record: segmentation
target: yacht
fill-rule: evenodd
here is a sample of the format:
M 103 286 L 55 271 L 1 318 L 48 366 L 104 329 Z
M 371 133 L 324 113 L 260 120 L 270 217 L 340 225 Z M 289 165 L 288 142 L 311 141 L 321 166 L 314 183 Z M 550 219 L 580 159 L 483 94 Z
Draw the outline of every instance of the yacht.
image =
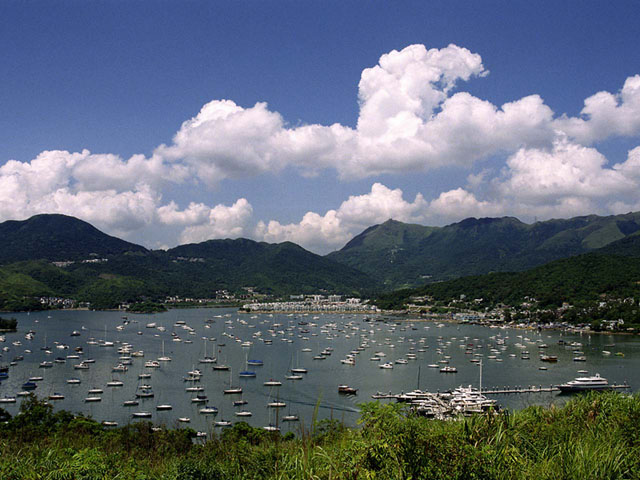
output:
M 594 376 L 588 377 L 578 377 L 570 381 L 563 384 L 557 385 L 561 392 L 575 392 L 589 390 L 598 390 L 609 389 L 610 387 L 607 379 L 603 378 L 598 374 Z

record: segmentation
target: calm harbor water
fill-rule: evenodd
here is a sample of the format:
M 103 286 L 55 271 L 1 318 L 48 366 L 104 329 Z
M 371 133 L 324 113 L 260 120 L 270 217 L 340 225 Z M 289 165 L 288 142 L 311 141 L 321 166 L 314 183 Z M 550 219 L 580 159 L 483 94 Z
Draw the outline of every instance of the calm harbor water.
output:
M 419 321 L 366 322 L 363 315 L 241 315 L 234 309 L 190 309 L 151 315 L 129 315 L 127 326 L 120 312 L 63 311 L 12 314 L 18 319 L 18 332 L 4 334 L 0 362 L 3 366 L 22 355 L 0 385 L 0 397 L 15 396 L 30 377 L 42 377 L 35 392 L 41 399 L 58 392 L 66 398 L 52 402 L 56 408 L 88 414 L 100 421 L 113 421 L 121 425 L 134 421 L 133 412 L 150 412 L 152 422 L 177 427 L 179 417 L 190 417 L 189 427 L 211 434 L 214 420 L 245 421 L 259 427 L 277 423 L 284 431 L 300 429 L 297 422 L 281 423 L 283 415 L 298 415 L 302 424 L 311 425 L 315 405 L 319 403 L 318 418 L 335 418 L 353 426 L 358 418 L 358 403 L 371 401 L 371 394 L 414 390 L 443 391 L 462 385 L 479 385 L 479 366 L 470 359 L 483 358 L 483 388 L 508 386 L 553 385 L 573 379 L 581 369 L 600 374 L 612 383 L 628 382 L 634 392 L 640 383 L 640 336 L 571 334 L 555 331 L 545 332 Z M 494 396 L 502 407 L 513 409 L 564 402 L 568 397 L 553 393 Z M 126 373 L 111 372 L 119 362 L 118 347 L 129 342 L 135 351 L 144 350 L 144 357 L 134 358 Z M 204 406 L 190 401 L 196 395 L 184 389 L 193 385 L 203 386 L 208 405 L 218 407 L 217 417 L 198 412 Z M 140 384 L 152 385 L 154 398 L 140 399 L 139 406 L 125 407 L 123 402 L 133 400 Z M 231 371 L 214 371 L 211 364 L 198 363 L 205 356 L 205 352 L 231 367 Z M 193 383 L 182 380 L 193 367 L 203 371 L 201 382 Z M 454 374 L 441 373 L 431 366 L 446 361 L 459 371 Z M 90 388 L 102 388 L 101 402 L 85 403 Z M 342 383 L 358 389 L 357 396 L 339 395 L 337 388 Z M 161 362 L 161 368 L 145 368 L 145 362 L 163 357 L 163 351 L 172 361 Z M 301 380 L 286 380 L 291 368 L 306 367 Z M 53 360 L 73 354 L 76 347 L 84 348 L 79 360 L 68 359 L 62 364 Z M 231 384 L 243 387 L 243 395 L 226 395 L 222 392 Z M 73 369 L 82 359 L 95 359 L 88 370 Z M 542 363 L 538 353 L 558 356 L 558 363 Z M 587 362 L 574 362 L 574 348 L 583 351 Z M 0 404 L 12 414 L 17 413 L 21 399 L 15 404 Z M 323 360 L 313 359 L 329 346 L 334 350 Z M 356 365 L 340 363 L 353 350 Z M 238 378 L 242 370 L 255 371 L 255 378 Z M 267 403 L 279 400 L 287 406 L 277 409 L 267 407 Z M 283 382 L 281 387 L 263 386 L 270 378 Z M 560 339 L 567 343 L 577 342 L 582 345 L 571 348 L 557 344 Z M 246 366 L 250 359 L 263 360 L 263 366 Z M 123 387 L 107 387 L 110 380 L 122 380 Z M 250 410 L 251 417 L 236 417 L 237 410 Z M 172 410 L 156 411 L 156 405 L 171 404 Z M 384 361 L 393 362 L 393 369 L 378 368 Z M 53 368 L 39 368 L 42 361 L 54 362 Z M 410 352 L 417 358 L 397 365 Z M 385 355 L 380 362 L 370 360 L 380 351 Z M 78 385 L 66 384 L 71 377 L 82 380 Z M 248 404 L 234 407 L 233 400 L 245 400 Z M 36 332 L 31 341 L 24 336 L 31 330 Z M 151 373 L 151 378 L 138 379 L 140 373 Z M 530 360 L 522 360 L 522 351 L 528 351 Z M 113 342 L 113 348 L 98 345 L 105 342 Z M 51 346 L 51 354 L 41 349 Z M 69 336 L 76 329 L 80 336 Z M 465 353 L 472 346 L 474 354 Z

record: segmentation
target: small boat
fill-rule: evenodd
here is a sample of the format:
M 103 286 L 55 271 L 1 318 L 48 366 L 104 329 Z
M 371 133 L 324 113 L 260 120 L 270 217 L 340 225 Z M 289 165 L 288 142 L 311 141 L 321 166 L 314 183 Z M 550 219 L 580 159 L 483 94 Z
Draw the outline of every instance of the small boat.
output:
M 339 385 L 338 388 L 338 393 L 346 395 L 356 395 L 358 390 L 354 388 L 347 385 Z
M 127 407 L 132 406 L 137 406 L 139 405 L 139 401 L 137 400 L 126 400 L 128 401 L 124 401 L 123 406 Z
M 190 422 L 190 418 L 186 417 L 180 417 L 176 420 L 179 422 L 184 423 L 188 423 Z
M 226 389 L 222 392 L 225 394 L 242 394 L 242 391 L 243 393 L 242 387 L 233 387 Z
M 119 380 L 113 380 L 108 382 L 107 381 L 107 386 L 110 387 L 120 387 L 124 386 L 124 382 L 123 382 Z
M 62 400 L 66 397 L 62 394 L 58 393 L 54 393 L 48 396 L 49 401 L 50 400 Z
M 283 416 L 282 421 L 285 422 L 292 422 L 299 421 L 299 419 L 298 415 L 292 415 L 294 414 L 290 415 Z
M 208 398 L 207 395 L 198 393 L 196 396 L 197 397 L 192 397 L 191 400 L 192 403 L 204 403 L 206 402 Z
M 157 411 L 163 411 L 172 410 L 172 405 L 168 404 L 160 404 L 162 405 L 157 405 L 156 408 Z
M 558 361 L 558 357 L 553 355 L 542 355 L 540 358 L 541 361 L 551 363 L 555 363 Z
M 66 382 L 68 384 L 80 384 L 81 382 L 81 380 L 77 378 L 70 378 L 72 379 L 67 379 Z
M 273 380 L 268 380 L 270 381 L 266 381 L 262 384 L 265 386 L 272 387 L 278 387 L 282 385 L 283 384 L 279 381 Z
M 139 387 L 136 393 L 135 394 L 137 398 L 150 398 L 154 397 L 154 392 L 149 388 Z
M 389 362 L 387 362 L 380 365 L 379 364 L 379 368 L 384 369 L 393 369 L 393 364 Z
M 16 403 L 16 397 L 14 396 L 3 396 L 5 397 L 0 397 L 0 403 Z
M 108 421 L 104 420 L 106 421 L 102 421 L 101 424 L 106 427 L 116 427 L 118 426 L 118 422 L 114 421 Z
M 277 401 L 273 401 L 275 402 L 270 402 L 266 405 L 270 408 L 282 408 L 286 407 L 286 403 L 285 402 Z
M 252 378 L 256 377 L 256 373 L 252 371 L 240 371 L 238 375 L 243 378 Z
M 199 413 L 204 414 L 211 414 L 216 415 L 218 412 L 218 408 L 216 407 L 205 406 L 205 407 L 199 409 Z
M 23 383 L 22 388 L 24 390 L 34 390 L 37 388 L 37 384 L 35 382 L 31 381 L 26 381 L 28 382 Z
M 235 411 L 235 415 L 239 417 L 248 417 L 252 416 L 252 412 L 247 410 L 246 410 Z
M 228 427 L 232 426 L 232 422 L 231 422 L 227 420 L 220 420 L 214 422 L 214 427 Z
M 135 412 L 131 414 L 133 418 L 151 418 L 152 414 L 149 412 Z
M 97 396 L 88 396 L 90 397 L 86 397 L 84 401 L 87 403 L 101 402 L 102 398 Z
M 302 380 L 303 378 L 303 376 L 301 375 L 289 375 L 285 376 L 285 379 L 290 380 Z
M 440 368 L 440 373 L 457 373 L 457 371 L 456 367 L 447 366 L 443 366 L 445 367 Z

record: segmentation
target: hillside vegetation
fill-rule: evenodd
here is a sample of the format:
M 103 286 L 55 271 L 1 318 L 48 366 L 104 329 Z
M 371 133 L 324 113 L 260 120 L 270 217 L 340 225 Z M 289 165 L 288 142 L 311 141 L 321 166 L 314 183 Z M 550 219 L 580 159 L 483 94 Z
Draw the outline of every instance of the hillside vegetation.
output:
M 539 480 L 576 479 L 638 479 L 640 475 L 640 397 L 611 393 L 594 393 L 574 398 L 561 408 L 530 407 L 519 412 L 461 419 L 457 421 L 441 421 L 412 416 L 398 404 L 363 404 L 359 429 L 349 429 L 334 421 L 322 421 L 300 430 L 299 435 L 271 433 L 239 423 L 201 445 L 191 443 L 196 432 L 189 429 L 172 430 L 154 429 L 150 423 L 136 423 L 111 430 L 86 417 L 77 417 L 64 411 L 53 413 L 51 408 L 31 397 L 22 404 L 20 414 L 0 425 L 0 479 L 90 479 L 107 478 L 183 480 L 216 479 L 435 479 Z
M 368 229 L 353 239 L 339 251 L 329 254 L 328 258 L 351 266 L 376 277 L 383 283 L 387 290 L 413 286 L 465 276 L 507 271 L 523 271 L 552 261 L 593 251 L 628 237 L 637 237 L 640 230 L 640 213 L 631 213 L 623 215 L 601 217 L 593 215 L 562 220 L 552 220 L 526 224 L 513 217 L 475 219 L 471 218 L 443 227 L 429 227 L 407 224 L 391 220 Z
M 24 221 L 6 221 L 0 224 L 0 264 L 12 263 L 25 260 L 42 260 L 56 261 L 86 259 L 90 258 L 123 253 L 130 251 L 145 252 L 146 248 L 105 234 L 88 223 L 73 217 L 56 214 L 43 214 L 34 216 Z
M 470 300 L 482 298 L 483 304 L 491 306 L 496 304 L 517 305 L 530 298 L 535 298 L 542 307 L 550 306 L 559 308 L 564 302 L 583 305 L 596 302 L 604 298 L 640 298 L 640 236 L 634 235 L 610 244 L 591 253 L 560 260 L 523 272 L 507 272 L 465 277 L 443 282 L 438 282 L 412 289 L 404 289 L 380 295 L 376 303 L 383 308 L 403 308 L 414 297 L 430 296 L 436 301 L 447 302 L 459 299 L 463 296 Z

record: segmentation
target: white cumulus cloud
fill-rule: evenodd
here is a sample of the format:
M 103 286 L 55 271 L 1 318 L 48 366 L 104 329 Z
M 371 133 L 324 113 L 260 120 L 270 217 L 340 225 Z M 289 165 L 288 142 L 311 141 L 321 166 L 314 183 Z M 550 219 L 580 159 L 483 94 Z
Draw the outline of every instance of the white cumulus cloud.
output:
M 431 49 L 419 44 L 382 54 L 377 64 L 362 71 L 358 87 L 359 112 L 356 126 L 307 124 L 292 126 L 263 101 L 244 108 L 231 100 L 212 100 L 193 117 L 182 124 L 170 143 L 158 146 L 151 156 L 137 155 L 126 158 L 108 153 L 45 151 L 26 163 L 10 160 L 0 167 L 0 220 L 23 219 L 38 213 L 56 212 L 77 216 L 108 232 L 125 236 L 162 228 L 180 235 L 163 243 L 194 242 L 215 238 L 246 236 L 269 241 L 290 240 L 319 252 L 340 247 L 363 229 L 391 218 L 406 222 L 440 224 L 472 216 L 520 215 L 546 217 L 640 209 L 637 192 L 640 185 L 640 147 L 631 150 L 627 159 L 610 166 L 596 143 L 617 136 L 640 135 L 640 74 L 627 78 L 619 92 L 598 92 L 586 99 L 579 117 L 556 114 L 536 93 L 498 105 L 460 90 L 461 84 L 488 75 L 480 55 L 457 45 Z M 402 190 L 374 182 L 369 193 L 349 197 L 333 210 L 305 213 L 299 222 L 284 224 L 274 217 L 256 223 L 250 201 L 242 197 L 217 206 L 194 202 L 180 206 L 170 192 L 177 186 L 211 188 L 223 180 L 294 170 L 308 176 L 330 168 L 343 180 L 379 175 L 424 172 L 449 166 L 479 170 L 480 174 L 468 174 L 466 184 L 445 192 L 425 192 L 405 201 Z M 477 163 L 498 154 L 507 159 L 502 169 L 491 170 Z

